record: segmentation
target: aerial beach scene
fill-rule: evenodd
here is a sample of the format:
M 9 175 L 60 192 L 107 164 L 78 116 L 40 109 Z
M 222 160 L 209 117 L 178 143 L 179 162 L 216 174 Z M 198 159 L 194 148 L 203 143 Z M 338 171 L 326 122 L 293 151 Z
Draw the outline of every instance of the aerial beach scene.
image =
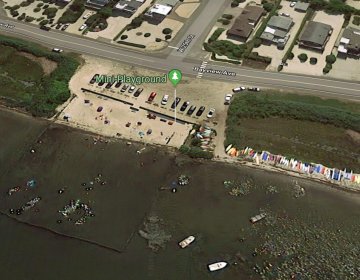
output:
M 308 34 L 307 27 L 316 14 L 324 20 L 321 30 L 329 30 L 326 14 L 337 5 L 330 1 L 318 8 L 315 3 L 280 1 L 251 2 L 247 1 L 177 1 L 173 0 L 143 1 L 77 0 L 69 1 L 2 1 L 0 19 L 0 182 L 0 248 L 2 280 L 63 279 L 68 276 L 83 279 L 175 279 L 280 279 L 360 279 L 359 255 L 360 165 L 360 118 L 358 80 L 354 80 L 352 64 L 360 54 L 351 48 L 349 28 L 355 28 L 359 11 L 352 3 L 339 4 L 348 24 L 332 30 L 321 44 Z M 250 29 L 234 32 L 237 22 L 250 12 L 255 22 Z M 285 32 L 282 27 L 271 37 L 271 31 L 290 19 L 296 24 Z M 348 63 L 349 77 L 337 75 L 339 65 Z M 326 70 L 318 72 L 314 58 L 320 60 L 323 55 Z M 311 58 L 310 65 L 304 56 L 289 58 L 299 50 Z M 310 69 L 307 74 L 294 71 L 300 64 Z M 272 57 L 266 56 L 265 48 L 273 48 Z M 280 53 L 287 57 L 282 60 L 274 57 Z M 285 62 L 291 65 L 287 74 Z

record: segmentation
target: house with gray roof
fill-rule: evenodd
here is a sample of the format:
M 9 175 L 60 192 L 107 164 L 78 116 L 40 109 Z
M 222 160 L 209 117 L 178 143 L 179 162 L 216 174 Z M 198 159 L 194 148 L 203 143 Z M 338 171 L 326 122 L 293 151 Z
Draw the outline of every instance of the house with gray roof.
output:
M 92 9 L 99 10 L 102 8 L 112 0 L 87 0 L 86 4 L 85 2 L 85 7 Z
M 292 19 L 293 18 L 282 17 L 278 16 L 275 16 L 271 17 L 264 31 L 261 35 L 260 38 L 265 41 L 277 43 L 286 43 L 289 36 L 288 34 L 290 30 L 294 23 Z
M 137 11 L 137 9 L 147 0 L 121 0 L 114 6 L 114 10 L 118 10 L 132 15 L 133 14 Z
M 333 30 L 332 26 L 319 22 L 312 21 L 308 21 L 303 31 L 299 38 L 299 46 L 305 47 L 312 48 L 323 51 L 325 47 L 325 46 L 328 41 Z
M 310 3 L 302 2 L 300 2 L 298 1 L 295 6 L 294 9 L 295 7 L 295 11 L 302 12 L 306 12 L 308 10 Z
M 342 53 L 350 56 L 354 56 L 359 57 L 360 55 L 360 30 L 358 30 L 354 28 L 349 27 L 345 29 L 344 29 L 338 48 L 339 53 Z
M 256 25 L 259 21 L 262 15 L 263 11 L 264 11 L 262 7 L 256 6 L 247 6 L 235 21 L 232 27 L 227 31 L 227 35 L 229 36 L 236 37 L 242 39 L 247 39 L 251 34 Z

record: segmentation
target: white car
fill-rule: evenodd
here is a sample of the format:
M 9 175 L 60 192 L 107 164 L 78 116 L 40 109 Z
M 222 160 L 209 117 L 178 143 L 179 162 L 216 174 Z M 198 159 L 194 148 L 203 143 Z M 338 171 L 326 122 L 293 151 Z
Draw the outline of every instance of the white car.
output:
M 230 103 L 231 97 L 232 99 L 232 94 L 227 94 L 225 98 L 225 105 L 229 105 Z
M 55 48 L 51 50 L 54 52 L 60 53 L 64 51 L 61 49 Z
M 136 86 L 131 86 L 128 91 L 130 93 L 131 93 L 135 90 Z
M 88 25 L 84 24 L 79 28 L 79 32 L 80 31 L 84 30 L 87 26 Z
M 286 17 L 290 17 L 290 14 L 285 13 L 281 13 L 278 15 Z
M 290 5 L 290 7 L 294 7 L 295 6 L 297 2 L 291 2 Z
M 238 92 L 246 90 L 246 88 L 244 87 L 237 87 L 239 88 L 235 88 L 231 91 L 235 92 Z
M 248 90 L 251 91 L 255 91 L 259 92 L 260 90 L 260 88 L 252 87 L 248 87 Z
M 91 15 L 95 14 L 92 12 L 91 12 L 87 13 L 87 14 L 83 16 L 83 19 L 88 19 Z
M 215 109 L 213 108 L 211 108 L 208 113 L 207 115 L 207 119 L 208 118 L 214 117 L 213 116 L 215 112 Z
M 161 102 L 162 105 L 166 105 L 168 101 L 169 97 L 169 95 L 164 95 L 164 96 Z

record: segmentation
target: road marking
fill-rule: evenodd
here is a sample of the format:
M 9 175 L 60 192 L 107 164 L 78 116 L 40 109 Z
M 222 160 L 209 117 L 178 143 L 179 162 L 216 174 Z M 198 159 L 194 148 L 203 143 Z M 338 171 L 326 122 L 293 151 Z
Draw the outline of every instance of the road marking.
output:
M 168 46 L 169 48 L 178 49 L 178 47 Z

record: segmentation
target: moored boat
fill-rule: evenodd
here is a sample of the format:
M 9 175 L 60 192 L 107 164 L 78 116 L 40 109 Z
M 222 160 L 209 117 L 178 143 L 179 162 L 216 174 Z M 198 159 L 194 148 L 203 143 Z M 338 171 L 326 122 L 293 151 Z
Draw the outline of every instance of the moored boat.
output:
M 192 243 L 195 239 L 195 237 L 194 236 L 190 236 L 180 242 L 179 243 L 179 244 L 181 248 L 185 248 Z
M 208 267 L 210 271 L 214 271 L 222 269 L 226 267 L 227 265 L 227 263 L 225 262 L 218 262 L 216 263 L 215 263 L 208 265 Z
M 254 223 L 259 221 L 265 218 L 267 215 L 266 213 L 262 213 L 260 214 L 250 218 L 250 222 Z

